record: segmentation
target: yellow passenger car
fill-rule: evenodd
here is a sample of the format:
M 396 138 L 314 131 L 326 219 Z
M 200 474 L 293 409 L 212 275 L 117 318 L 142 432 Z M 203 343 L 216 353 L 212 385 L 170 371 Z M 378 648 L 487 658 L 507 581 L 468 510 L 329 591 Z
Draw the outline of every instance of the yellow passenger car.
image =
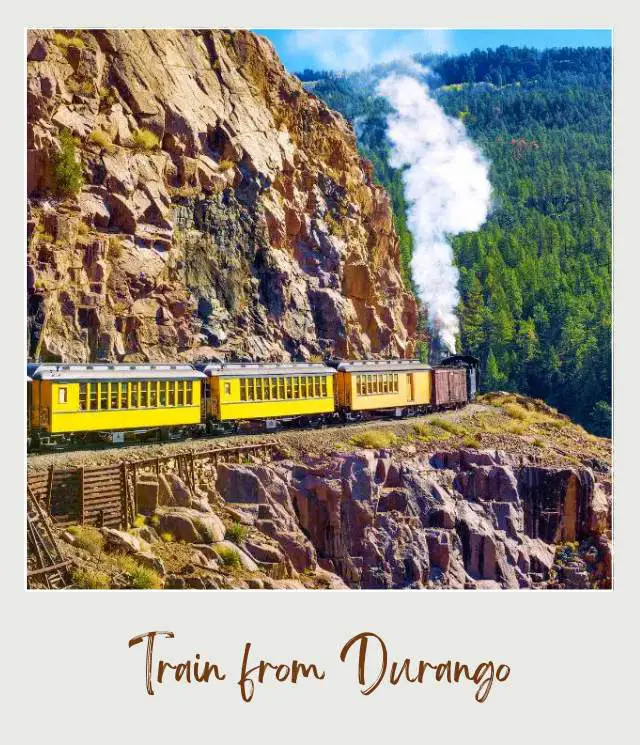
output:
M 409 410 L 424 410 L 431 404 L 431 367 L 416 360 L 365 360 L 361 361 L 346 361 L 337 363 L 337 397 L 339 410 L 347 414 L 378 410 L 392 410 L 399 416 Z
M 303 363 L 282 364 L 260 363 L 235 364 L 229 363 L 210 363 L 201 368 L 206 376 L 207 419 L 209 423 L 261 419 L 266 420 L 268 428 L 275 428 L 277 420 L 286 420 L 302 416 L 330 414 L 335 411 L 334 390 L 334 370 L 321 364 Z
M 114 442 L 124 441 L 124 431 L 174 427 L 199 424 L 201 415 L 201 385 L 204 375 L 189 365 L 151 364 L 132 365 L 124 364 L 42 364 L 30 366 L 30 429 L 41 441 L 59 435 L 103 431 L 112 432 Z

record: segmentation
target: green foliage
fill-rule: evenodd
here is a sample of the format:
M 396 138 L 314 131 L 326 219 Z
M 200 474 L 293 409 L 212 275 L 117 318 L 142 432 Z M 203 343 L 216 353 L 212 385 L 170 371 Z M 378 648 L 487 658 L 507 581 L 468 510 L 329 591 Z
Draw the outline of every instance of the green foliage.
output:
M 91 132 L 89 136 L 89 141 L 97 145 L 108 152 L 112 152 L 114 149 L 111 136 L 103 130 L 97 129 Z
M 88 552 L 95 556 L 100 554 L 104 548 L 104 538 L 100 532 L 96 529 L 91 527 L 86 527 L 75 525 L 69 527 L 69 531 L 74 537 L 74 544 L 75 546 Z
M 106 573 L 89 569 L 74 569 L 72 576 L 72 583 L 79 589 L 109 589 L 110 585 L 110 581 L 109 577 Z
M 464 428 L 452 421 L 441 417 L 435 417 L 430 420 L 431 425 L 451 434 L 459 436 L 463 435 L 467 432 Z
M 460 348 L 481 358 L 482 389 L 515 391 L 548 401 L 597 434 L 608 436 L 611 431 L 611 50 L 594 48 L 537 50 L 502 47 L 492 51 L 475 51 L 467 55 L 418 57 L 440 77 L 441 87 L 431 87 L 440 105 L 453 118 L 464 112 L 464 125 L 491 163 L 490 178 L 493 189 L 493 211 L 480 231 L 457 236 L 452 242 L 460 276 Z M 389 192 L 400 243 L 403 275 L 411 286 L 411 237 L 407 229 L 401 172 L 387 166 L 389 146 L 386 136 L 387 103 L 374 95 L 375 85 L 386 69 L 348 75 L 304 71 L 303 80 L 312 81 L 313 92 L 355 124 L 361 154 L 373 163 L 375 177 Z
M 359 434 L 355 435 L 350 439 L 350 443 L 358 447 L 373 449 L 383 449 L 388 448 L 397 443 L 398 438 L 393 432 L 384 430 L 369 430 Z
M 131 579 L 131 589 L 160 589 L 163 583 L 159 574 L 153 570 L 138 563 L 133 557 L 124 555 L 116 557 L 116 563 L 119 569 L 129 575 Z
M 235 522 L 227 527 L 225 534 L 225 539 L 236 544 L 242 543 L 245 539 L 248 533 L 247 527 L 238 522 Z
M 135 149 L 142 150 L 152 150 L 159 147 L 160 141 L 156 134 L 149 130 L 144 128 L 134 130 L 132 136 Z
M 241 561 L 238 552 L 232 548 L 224 546 L 215 547 L 216 552 L 221 560 L 223 566 L 232 569 L 237 569 L 241 568 Z
M 68 36 L 57 31 L 54 35 L 54 43 L 61 48 L 66 50 L 70 47 L 74 47 L 78 49 L 83 49 L 85 45 L 84 41 L 78 35 Z
M 54 189 L 57 194 L 64 197 L 68 197 L 75 196 L 79 191 L 84 183 L 82 165 L 76 161 L 76 144 L 74 139 L 68 130 L 64 129 L 59 136 L 60 146 L 60 151 L 56 152 L 53 157 L 52 169 L 53 183 Z

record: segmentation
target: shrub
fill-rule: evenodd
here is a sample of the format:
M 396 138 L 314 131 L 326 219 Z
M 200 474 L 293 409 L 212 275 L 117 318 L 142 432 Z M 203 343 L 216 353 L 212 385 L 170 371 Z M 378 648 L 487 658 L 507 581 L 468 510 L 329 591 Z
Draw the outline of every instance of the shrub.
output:
M 512 418 L 522 421 L 527 421 L 531 416 L 527 409 L 520 405 L 515 403 L 507 403 L 502 406 L 503 411 Z
M 109 238 L 109 243 L 108 254 L 109 258 L 113 259 L 117 259 L 121 256 L 123 251 L 120 239 L 119 237 L 112 235 Z
M 174 536 L 169 532 L 164 532 L 160 534 L 160 537 L 163 542 L 169 543 L 174 541 Z
M 114 148 L 110 134 L 100 129 L 96 129 L 91 132 L 89 136 L 89 141 L 97 145 L 101 148 L 109 152 L 112 152 Z
M 392 432 L 388 432 L 383 430 L 370 430 L 353 436 L 350 441 L 353 445 L 364 448 L 377 449 L 382 449 L 387 448 L 397 443 L 398 439 L 396 435 Z
M 133 526 L 137 528 L 143 527 L 146 523 L 146 519 L 144 515 L 138 514 L 137 514 L 133 522 Z
M 466 433 L 465 429 L 451 421 L 440 417 L 436 417 L 430 421 L 431 425 L 439 428 L 451 434 L 460 436 Z
M 246 537 L 248 533 L 247 527 L 238 522 L 235 522 L 228 526 L 225 533 L 225 539 L 230 541 L 236 544 L 240 544 Z
M 81 49 L 85 47 L 84 41 L 78 35 L 68 36 L 57 31 L 54 35 L 54 43 L 61 48 L 66 50 L 70 47 Z
M 149 130 L 142 128 L 134 131 L 132 136 L 133 136 L 134 147 L 139 150 L 151 150 L 157 148 L 160 143 L 159 139 L 156 134 Z
M 87 569 L 77 569 L 73 571 L 72 578 L 73 584 L 79 589 L 109 589 L 110 585 L 110 580 L 108 575 L 103 572 Z
M 230 169 L 234 167 L 234 165 L 233 161 L 227 160 L 221 160 L 218 165 L 221 170 L 225 171 Z
M 138 563 L 133 557 L 124 555 L 117 557 L 116 561 L 118 568 L 127 573 L 131 578 L 131 587 L 134 589 L 159 589 L 162 585 L 162 581 L 160 575 L 153 570 Z
M 76 525 L 69 527 L 69 532 L 75 537 L 75 546 L 85 550 L 95 556 L 100 554 L 104 548 L 104 537 L 98 530 L 94 528 Z
M 533 445 L 536 447 L 540 447 L 538 448 L 544 447 L 544 442 L 543 440 L 539 438 L 535 438 L 533 441 Z
M 222 562 L 224 567 L 237 569 L 241 567 L 241 562 L 239 554 L 233 548 L 222 546 L 220 547 L 216 547 L 215 549 Z
M 481 446 L 481 444 L 477 437 L 472 435 L 469 435 L 464 438 L 462 442 L 463 446 L 468 448 L 479 449 Z
M 76 145 L 74 139 L 68 130 L 64 129 L 60 135 L 60 151 L 56 153 L 53 158 L 53 182 L 56 193 L 62 196 L 75 196 L 82 186 L 84 181 L 81 164 L 76 161 Z

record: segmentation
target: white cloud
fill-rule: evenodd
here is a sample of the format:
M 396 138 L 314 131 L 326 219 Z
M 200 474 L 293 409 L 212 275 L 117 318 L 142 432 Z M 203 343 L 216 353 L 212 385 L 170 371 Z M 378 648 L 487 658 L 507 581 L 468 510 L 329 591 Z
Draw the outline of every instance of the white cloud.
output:
M 449 32 L 442 30 L 416 30 L 392 32 L 394 36 L 391 45 L 387 44 L 389 31 L 348 29 L 340 30 L 296 30 L 289 33 L 286 43 L 289 51 L 295 53 L 305 52 L 314 58 L 313 66 L 320 69 L 353 71 L 361 70 L 376 64 L 406 59 L 417 53 L 438 53 L 447 51 L 450 46 Z

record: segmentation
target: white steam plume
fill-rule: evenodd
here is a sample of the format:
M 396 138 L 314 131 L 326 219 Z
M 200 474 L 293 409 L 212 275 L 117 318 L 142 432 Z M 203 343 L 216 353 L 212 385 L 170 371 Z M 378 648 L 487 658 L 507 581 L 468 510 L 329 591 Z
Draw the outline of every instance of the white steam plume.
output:
M 378 84 L 378 93 L 387 99 L 395 111 L 388 116 L 388 136 L 392 145 L 390 165 L 397 168 L 408 166 L 403 173 L 405 197 L 408 204 L 408 226 L 414 238 L 412 272 L 421 298 L 427 305 L 430 325 L 450 351 L 455 352 L 455 339 L 459 326 L 455 311 L 459 298 L 457 287 L 458 271 L 454 264 L 450 237 L 459 233 L 478 230 L 486 220 L 491 200 L 491 188 L 488 176 L 488 165 L 479 150 L 467 136 L 462 122 L 446 115 L 430 94 L 426 85 L 409 76 L 392 74 Z

